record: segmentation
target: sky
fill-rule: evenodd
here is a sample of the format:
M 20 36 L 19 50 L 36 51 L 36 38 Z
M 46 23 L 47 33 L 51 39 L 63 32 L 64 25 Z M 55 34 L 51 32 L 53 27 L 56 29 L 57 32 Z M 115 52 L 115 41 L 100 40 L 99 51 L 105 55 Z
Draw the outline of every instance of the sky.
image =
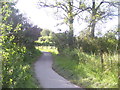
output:
M 55 17 L 54 13 L 53 15 L 54 10 L 53 9 L 43 8 L 39 9 L 41 8 L 37 8 L 37 4 L 36 6 L 38 0 L 18 0 L 18 2 L 16 6 L 20 11 L 20 12 L 24 14 L 29 18 L 32 23 L 39 26 L 40 28 L 52 30 L 52 31 L 57 32 L 59 28 L 60 29 L 63 30 L 63 31 L 67 29 L 68 27 L 66 25 L 58 26 L 56 28 L 56 26 L 59 21 L 60 20 L 56 20 Z M 108 21 L 105 25 L 104 23 L 101 27 L 101 24 L 99 25 L 98 26 L 100 30 L 102 30 L 103 33 L 105 33 L 105 31 L 106 31 L 113 28 L 115 25 L 118 25 L 118 17 L 116 17 L 116 18 L 110 21 Z M 81 30 L 85 28 L 86 24 L 87 23 L 82 23 L 80 26 L 77 22 L 76 24 L 75 22 L 74 27 L 75 25 L 74 32 L 76 36 Z

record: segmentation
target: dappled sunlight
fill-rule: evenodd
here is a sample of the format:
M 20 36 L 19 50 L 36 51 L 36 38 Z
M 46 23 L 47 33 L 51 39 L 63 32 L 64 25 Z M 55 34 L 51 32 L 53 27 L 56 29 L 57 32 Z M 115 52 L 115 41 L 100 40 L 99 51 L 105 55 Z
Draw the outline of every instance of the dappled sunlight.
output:
M 56 47 L 52 46 L 36 46 L 36 49 L 40 49 L 38 50 L 45 52 L 49 52 L 53 53 L 58 54 L 58 51 Z
M 0 1 L 1 8 L 0 25 L 0 86 L 2 85 L 3 88 L 41 88 L 39 87 L 46 88 L 73 88 L 71 87 L 78 88 L 80 87 L 85 88 L 116 88 L 120 87 L 120 79 L 120 75 L 118 75 L 119 71 L 118 67 L 120 64 L 118 60 L 118 51 L 120 48 L 118 44 L 120 37 L 117 25 L 118 23 L 118 13 L 117 11 L 120 3 L 118 0 L 114 1 L 110 0 L 14 0 L 17 2 L 10 0 Z

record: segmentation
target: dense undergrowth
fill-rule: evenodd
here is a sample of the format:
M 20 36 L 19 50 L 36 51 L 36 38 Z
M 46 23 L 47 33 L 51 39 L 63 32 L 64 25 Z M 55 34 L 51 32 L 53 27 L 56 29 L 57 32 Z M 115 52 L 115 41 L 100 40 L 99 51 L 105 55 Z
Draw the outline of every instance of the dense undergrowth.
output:
M 104 56 L 104 68 L 102 69 L 100 61 L 100 56 L 95 55 L 91 54 L 88 54 L 77 50 L 73 52 L 79 53 L 78 54 L 78 59 L 80 61 L 75 60 L 76 58 L 74 58 L 70 55 L 59 55 L 53 54 L 54 58 L 54 63 L 53 68 L 60 74 L 71 81 L 72 82 L 82 87 L 87 88 L 118 88 L 118 54 L 108 55 L 110 54 L 105 53 Z M 70 53 L 69 51 L 68 53 Z
M 47 51 L 51 52 L 54 58 L 53 69 L 58 73 L 64 77 L 69 80 L 73 83 L 79 85 L 80 87 L 87 88 L 118 88 L 118 55 L 117 53 L 111 54 L 105 53 L 103 54 L 104 60 L 104 68 L 102 68 L 100 58 L 101 58 L 100 55 L 96 55 L 91 53 L 91 55 L 89 52 L 89 54 L 76 49 L 71 52 L 67 49 L 64 50 L 64 54 L 59 54 L 57 50 L 57 49 L 50 47 L 36 47 L 43 51 Z M 77 54 L 78 56 L 78 57 L 73 55 Z
M 33 25 L 28 22 L 29 20 L 25 19 L 14 7 L 14 3 L 4 2 L 0 3 L 1 5 L 1 10 L 0 14 L 2 15 L 2 21 L 0 21 L 0 47 L 2 47 L 2 51 L 0 51 L 0 53 L 2 53 L 2 66 L 2 79 L 0 82 L 0 84 L 2 80 L 2 87 L 5 88 L 37 88 L 39 87 L 36 80 L 34 79 L 33 74 L 33 68 L 32 64 L 37 58 L 42 53 L 38 50 L 52 52 L 54 57 L 54 63 L 53 68 L 59 73 L 72 82 L 82 87 L 89 88 L 117 88 L 118 80 L 118 65 L 119 67 L 118 60 L 118 55 L 117 51 L 119 50 L 118 44 L 119 38 L 117 40 L 118 31 L 116 30 L 111 30 L 101 37 L 93 36 L 90 35 L 94 33 L 94 32 L 90 34 L 86 30 L 78 36 L 73 37 L 73 30 L 62 32 L 64 33 L 52 33 L 47 36 L 41 35 L 45 37 L 41 37 L 40 33 L 42 29 L 38 28 L 38 27 Z M 37 45 L 36 48 L 38 49 L 35 49 L 35 45 Z M 48 46 L 46 47 L 44 49 L 44 46 Z M 1 76 L 1 71 L 0 73 L 0 78 Z
M 32 69 L 34 61 L 37 60 L 38 56 L 42 55 L 41 54 L 41 52 L 39 50 L 35 49 L 34 42 L 38 37 L 39 36 L 35 33 L 31 35 L 29 35 L 31 31 L 29 30 L 34 30 L 34 32 L 36 31 L 40 31 L 39 29 L 35 27 L 34 28 L 28 27 L 30 26 L 29 23 L 24 23 L 24 24 L 19 21 L 24 19 L 22 18 L 20 14 L 19 16 L 16 9 L 13 9 L 13 3 L 5 2 L 1 3 L 0 3 L 2 7 L 0 9 L 3 12 L 0 12 L 3 16 L 2 18 L 2 22 L 0 22 L 0 59 L 2 62 L 2 75 L 1 75 L 1 71 L 0 73 L 0 78 L 1 80 L 1 76 L 2 76 L 2 79 L 0 82 L 1 83 L 2 81 L 2 88 L 39 88 L 39 85 L 37 81 L 34 77 L 33 68 Z M 14 17 L 11 16 L 14 14 Z M 18 23 L 17 21 L 18 19 Z M 27 29 L 25 28 L 27 27 Z M 27 32 L 27 36 L 26 34 Z M 26 24 L 26 27 L 25 26 Z M 1 67 L 0 69 L 1 70 Z
M 37 61 L 38 55 L 39 57 L 41 53 L 40 51 L 36 49 L 37 50 L 32 50 L 32 52 L 28 50 L 24 49 L 24 54 L 22 53 L 20 54 L 21 53 L 10 53 L 2 52 L 4 53 L 3 56 L 2 62 L 3 64 L 2 63 L 3 70 L 3 74 L 2 72 L 3 78 L 2 87 L 5 88 L 39 88 L 39 86 L 36 79 L 34 78 L 33 67 L 32 69 L 33 65 L 31 64 L 33 64 L 36 59 Z M 5 59 L 8 58 L 10 59 Z M 24 55 L 20 55 L 22 54 Z

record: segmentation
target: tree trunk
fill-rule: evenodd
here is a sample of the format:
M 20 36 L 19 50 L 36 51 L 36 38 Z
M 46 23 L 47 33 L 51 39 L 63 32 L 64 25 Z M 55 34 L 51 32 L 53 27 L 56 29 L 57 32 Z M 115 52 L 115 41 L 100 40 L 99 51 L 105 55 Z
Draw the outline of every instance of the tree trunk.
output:
M 73 36 L 73 23 L 70 22 L 69 25 L 69 33 L 68 40 L 68 44 L 70 48 L 73 48 L 74 41 Z
M 91 22 L 90 21 L 91 25 L 91 30 L 90 28 L 91 32 L 90 30 L 91 34 L 91 38 L 92 36 L 94 39 L 95 35 L 95 31 L 96 19 L 97 10 L 99 9 L 103 2 L 102 0 L 96 8 L 96 4 L 95 0 L 92 0 L 92 9 Z
M 96 15 L 95 2 L 95 0 L 92 0 L 92 4 L 93 2 L 92 6 L 92 10 L 91 23 L 91 32 L 90 30 L 91 34 L 91 38 L 92 36 L 94 39 L 95 35 L 94 36 L 95 31 L 96 19 L 95 15 Z
M 92 21 L 91 26 L 91 37 L 93 37 L 94 39 L 95 35 L 95 25 L 96 25 L 95 21 Z
M 73 0 L 68 0 L 69 11 L 68 12 L 68 21 L 69 31 L 68 40 L 68 44 L 70 48 L 73 48 L 74 41 L 73 36 L 74 38 L 73 33 L 74 33 L 73 30 L 73 24 L 74 20 L 73 11 Z

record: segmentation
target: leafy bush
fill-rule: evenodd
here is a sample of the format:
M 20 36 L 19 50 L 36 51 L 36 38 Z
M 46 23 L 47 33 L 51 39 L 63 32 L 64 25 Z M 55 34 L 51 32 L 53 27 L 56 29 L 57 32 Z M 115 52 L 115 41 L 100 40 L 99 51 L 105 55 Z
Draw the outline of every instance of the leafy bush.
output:
M 11 24 L 5 23 L 7 22 L 6 20 L 9 16 L 10 12 L 11 13 L 9 9 L 11 4 L 9 3 L 4 2 L 2 6 L 2 14 L 4 14 L 3 18 L 3 22 L 1 23 L 0 21 L 0 30 L 1 28 L 0 34 L 1 34 L 0 38 L 2 41 L 1 40 L 0 44 L 2 48 L 2 87 L 5 88 L 27 88 L 29 87 L 34 88 L 38 87 L 37 84 L 35 86 L 35 81 L 32 76 L 33 76 L 31 72 L 31 63 L 38 58 L 36 57 L 41 54 L 39 51 L 35 50 L 35 48 L 29 49 L 24 45 L 19 45 L 19 43 L 24 43 L 19 41 L 21 41 L 19 37 L 19 31 L 21 31 L 21 29 L 22 25 L 18 23 L 17 22 L 17 26 L 15 27 Z M 17 42 L 13 41 L 16 39 L 16 35 L 18 34 Z M 13 30 L 13 26 L 14 28 Z M 13 32 L 15 33 L 12 33 Z
M 53 38 L 52 39 L 52 40 L 54 44 L 58 49 L 58 52 L 61 53 L 63 52 L 66 47 L 70 47 L 68 45 L 68 33 L 66 32 L 62 33 L 58 33 L 54 34 Z
M 98 38 L 89 38 L 85 37 L 83 38 L 77 38 L 77 47 L 78 49 L 82 48 L 83 51 L 89 53 L 96 53 L 97 54 L 101 52 L 101 51 L 104 52 L 110 53 L 111 52 L 112 53 L 117 51 L 118 45 L 118 40 L 116 39 L 108 38 L 104 37 Z
M 53 42 L 52 41 L 52 36 L 41 36 L 43 37 L 38 37 L 40 38 L 36 41 L 36 45 L 39 46 L 54 46 Z

